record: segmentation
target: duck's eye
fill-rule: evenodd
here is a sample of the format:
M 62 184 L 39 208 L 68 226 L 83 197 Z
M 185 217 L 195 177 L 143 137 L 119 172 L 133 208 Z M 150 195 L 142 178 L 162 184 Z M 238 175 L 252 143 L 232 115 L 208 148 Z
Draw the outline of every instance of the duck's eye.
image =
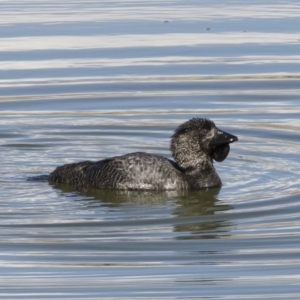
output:
M 208 129 L 204 129 L 201 131 L 205 134 L 207 134 L 208 133 Z

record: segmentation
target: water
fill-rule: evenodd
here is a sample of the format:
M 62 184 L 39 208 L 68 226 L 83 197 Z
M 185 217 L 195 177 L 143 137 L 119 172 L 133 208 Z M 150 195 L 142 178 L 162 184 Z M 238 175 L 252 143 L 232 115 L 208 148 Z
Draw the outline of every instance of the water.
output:
M 0 214 L 0 295 L 2 299 L 243 299 L 300 299 L 300 240 L 299 236 L 300 214 L 299 196 L 300 190 L 299 132 L 300 128 L 299 49 L 300 37 L 299 4 L 292 1 L 222 1 L 67 1 L 60 3 L 53 1 L 10 1 L 0 1 L 0 143 L 1 147 Z M 170 157 L 169 139 L 176 126 L 192 117 L 210 117 L 221 128 L 239 137 L 239 141 L 233 144 L 228 159 L 215 165 L 224 184 L 221 190 L 190 192 L 131 192 L 96 190 L 80 193 L 67 185 L 54 186 L 44 182 L 27 181 L 27 177 L 50 173 L 57 165 L 89 159 L 96 160 L 133 151 L 145 151 Z

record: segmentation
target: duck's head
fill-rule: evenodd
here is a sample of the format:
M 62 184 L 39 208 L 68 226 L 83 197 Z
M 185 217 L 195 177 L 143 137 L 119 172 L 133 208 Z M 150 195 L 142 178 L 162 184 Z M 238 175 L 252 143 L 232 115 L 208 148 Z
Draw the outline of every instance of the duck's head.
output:
M 218 129 L 212 121 L 208 119 L 198 118 L 194 118 L 180 125 L 175 131 L 172 137 L 170 149 L 174 158 L 179 165 L 184 168 L 200 166 L 204 166 L 206 164 L 212 164 L 212 160 L 220 162 L 226 159 L 230 150 L 229 144 L 238 140 L 239 139 L 235 136 Z

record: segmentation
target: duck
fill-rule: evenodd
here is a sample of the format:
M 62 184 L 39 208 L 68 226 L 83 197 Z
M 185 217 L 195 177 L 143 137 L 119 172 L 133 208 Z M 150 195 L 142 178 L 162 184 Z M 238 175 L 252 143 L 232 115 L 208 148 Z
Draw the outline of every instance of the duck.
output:
M 67 164 L 57 167 L 48 177 L 48 181 L 52 183 L 63 183 L 73 185 L 79 188 L 114 189 L 119 190 L 198 190 L 212 188 L 218 188 L 222 186 L 222 182 L 214 166 L 214 161 L 221 162 L 225 160 L 230 151 L 230 144 L 234 142 L 238 141 L 238 137 L 221 130 L 217 127 L 214 122 L 206 118 L 193 118 L 178 126 L 171 137 L 170 150 L 174 160 L 159 155 L 142 152 L 136 152 L 104 159 L 97 161 L 85 161 Z

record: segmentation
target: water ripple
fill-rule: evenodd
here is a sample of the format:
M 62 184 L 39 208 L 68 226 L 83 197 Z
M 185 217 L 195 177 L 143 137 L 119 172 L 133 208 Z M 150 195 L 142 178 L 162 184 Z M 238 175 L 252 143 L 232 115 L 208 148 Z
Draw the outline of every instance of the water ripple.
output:
M 1 284 L 0 297 L 10 299 L 142 299 L 300 299 L 299 266 L 300 186 L 299 139 L 300 123 L 299 94 L 299 5 L 288 1 L 274 1 L 270 4 L 248 2 L 238 3 L 187 0 L 184 4 L 179 1 L 72 1 L 58 2 L 37 0 L 21 1 L 1 1 L 0 19 L 1 33 L 0 91 L 0 147 L 1 151 L 0 188 L 0 248 Z M 224 186 L 219 190 L 188 192 L 169 191 L 160 193 L 98 190 L 80 191 L 69 185 L 51 185 L 46 182 L 28 181 L 28 177 L 49 174 L 57 165 L 84 160 L 97 160 L 134 151 L 144 151 L 170 157 L 169 140 L 176 126 L 193 117 L 209 117 L 221 128 L 238 136 L 240 140 L 231 146 L 231 153 L 224 162 L 215 164 Z

